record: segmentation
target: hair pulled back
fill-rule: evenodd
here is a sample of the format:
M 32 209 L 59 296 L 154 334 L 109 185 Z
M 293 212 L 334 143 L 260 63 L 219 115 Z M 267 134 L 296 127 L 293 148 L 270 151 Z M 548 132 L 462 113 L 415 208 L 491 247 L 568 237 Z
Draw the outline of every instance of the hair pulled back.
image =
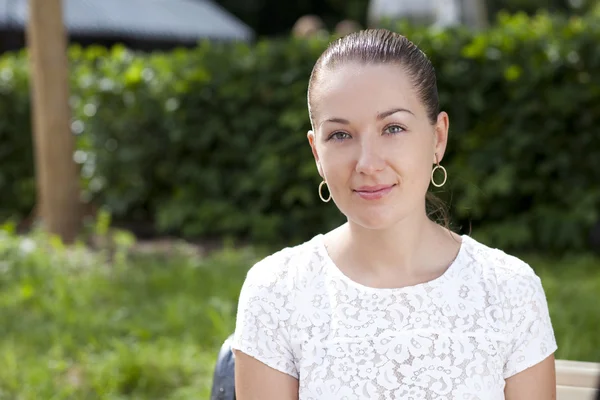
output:
M 367 29 L 357 32 L 351 33 L 332 42 L 317 60 L 311 74 L 308 87 L 308 108 L 311 121 L 313 121 L 312 94 L 321 74 L 324 69 L 332 70 L 336 67 L 352 62 L 367 65 L 390 64 L 398 65 L 407 73 L 420 99 L 426 110 L 428 118 L 432 124 L 436 123 L 439 112 L 439 102 L 435 69 L 425 54 L 413 43 L 404 36 L 385 29 Z

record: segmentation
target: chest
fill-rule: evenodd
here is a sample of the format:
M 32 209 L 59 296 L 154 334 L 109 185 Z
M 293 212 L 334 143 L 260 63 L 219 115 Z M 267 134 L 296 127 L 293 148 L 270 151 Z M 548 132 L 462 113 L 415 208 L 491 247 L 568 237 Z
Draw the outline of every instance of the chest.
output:
M 325 341 L 309 340 L 303 347 L 299 361 L 301 399 L 410 399 L 503 399 L 504 382 L 502 378 L 503 367 L 501 341 L 484 335 L 464 335 L 421 331 L 417 332 L 402 332 L 392 336 L 353 338 L 337 338 Z
M 484 291 L 475 294 L 470 287 L 464 289 L 459 286 L 451 290 L 438 291 L 425 287 L 421 290 L 383 295 L 373 292 L 360 292 L 350 287 L 336 287 L 309 294 L 298 305 L 291 324 L 293 342 L 300 376 L 301 399 L 407 399 L 502 399 L 504 384 L 502 377 L 505 357 L 509 345 L 501 328 L 501 312 L 488 302 Z

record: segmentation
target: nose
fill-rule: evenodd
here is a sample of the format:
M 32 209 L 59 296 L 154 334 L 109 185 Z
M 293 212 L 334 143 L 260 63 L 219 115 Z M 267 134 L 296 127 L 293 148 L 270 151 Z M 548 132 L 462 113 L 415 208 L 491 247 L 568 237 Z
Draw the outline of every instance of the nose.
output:
M 367 175 L 371 175 L 386 168 L 382 150 L 374 140 L 363 140 L 360 145 L 358 157 L 356 165 L 356 172 Z

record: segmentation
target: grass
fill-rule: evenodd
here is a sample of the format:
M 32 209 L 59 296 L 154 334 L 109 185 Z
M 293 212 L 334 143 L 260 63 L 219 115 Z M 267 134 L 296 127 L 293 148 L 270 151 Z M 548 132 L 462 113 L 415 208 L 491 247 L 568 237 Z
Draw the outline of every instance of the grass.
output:
M 20 237 L 0 232 L 0 384 L 0 400 L 67 399 L 145 399 L 178 400 L 208 399 L 216 355 L 223 340 L 233 331 L 237 297 L 248 266 L 265 254 L 257 250 L 227 248 L 203 257 L 178 248 L 168 252 L 142 254 L 130 251 L 128 236 L 118 238 L 112 251 L 91 252 L 83 246 L 64 248 L 58 241 L 39 235 Z M 576 256 L 554 261 L 533 256 L 525 258 L 536 270 L 543 280 L 559 345 L 557 358 L 600 361 L 600 313 L 596 310 L 600 289 L 600 260 L 594 257 Z
M 589 255 L 572 255 L 559 259 L 551 260 L 538 256 L 523 256 L 522 258 L 530 263 L 542 280 L 548 303 L 555 333 L 559 347 L 556 354 L 557 358 L 574 360 L 600 362 L 600 257 Z
M 250 250 L 222 250 L 207 257 L 191 255 L 177 249 L 169 253 L 131 254 L 124 248 L 111 254 L 107 252 L 91 253 L 82 246 L 77 249 L 66 249 L 58 242 L 39 237 L 35 239 L 5 236 L 0 238 L 0 372 L 0 399 L 22 400 L 45 399 L 208 399 L 215 359 L 221 343 L 234 329 L 235 306 L 247 267 L 258 257 Z

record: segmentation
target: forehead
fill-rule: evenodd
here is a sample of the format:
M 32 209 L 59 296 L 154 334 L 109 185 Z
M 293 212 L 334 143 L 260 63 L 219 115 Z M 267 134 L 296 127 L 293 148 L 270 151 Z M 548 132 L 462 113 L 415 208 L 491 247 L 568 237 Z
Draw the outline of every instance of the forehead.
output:
M 422 113 L 421 105 L 410 79 L 402 67 L 396 64 L 363 65 L 356 63 L 351 63 L 333 68 L 326 68 L 321 71 L 311 95 L 312 106 L 316 120 L 323 117 L 359 118 L 363 116 L 371 118 L 378 113 L 393 108 L 407 108 L 417 115 Z

